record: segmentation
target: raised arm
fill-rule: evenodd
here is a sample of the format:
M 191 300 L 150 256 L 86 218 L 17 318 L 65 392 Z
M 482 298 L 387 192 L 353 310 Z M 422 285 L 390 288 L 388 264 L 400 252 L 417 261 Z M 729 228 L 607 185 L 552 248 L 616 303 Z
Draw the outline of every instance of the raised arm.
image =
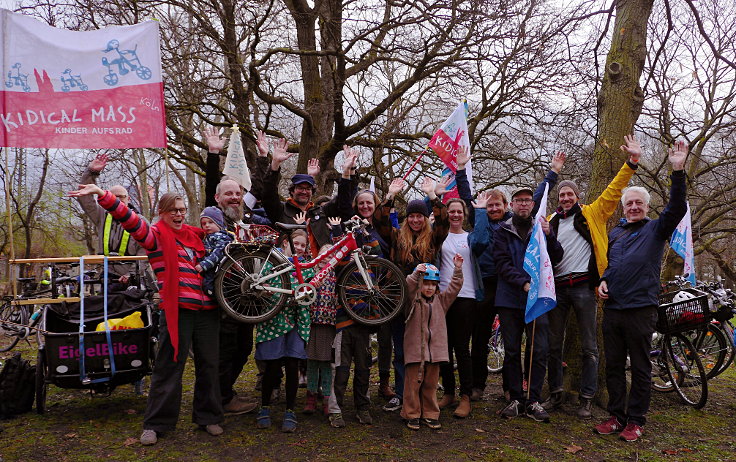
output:
M 626 135 L 624 138 L 626 143 L 619 148 L 624 152 L 629 154 L 629 159 L 627 160 L 607 187 L 596 200 L 589 204 L 590 214 L 595 214 L 602 221 L 607 221 L 615 211 L 621 198 L 623 190 L 627 185 L 638 167 L 638 163 L 642 153 L 640 146 L 634 135 Z
M 206 162 L 205 181 L 205 206 L 216 206 L 215 197 L 217 186 L 221 179 L 220 164 L 220 153 L 225 144 L 225 140 L 221 137 L 217 128 L 209 126 L 203 130 L 203 136 L 208 146 L 208 150 Z
M 98 154 L 90 163 L 85 171 L 84 171 L 80 180 L 80 184 L 96 184 L 97 178 L 106 165 L 109 159 L 106 154 Z M 82 196 L 77 198 L 77 200 L 87 216 L 90 218 L 96 227 L 100 227 L 101 211 L 99 207 L 92 196 Z
M 686 177 L 684 168 L 688 153 L 688 149 L 687 144 L 683 141 L 678 141 L 673 148 L 669 148 L 668 152 L 669 160 L 672 166 L 673 171 L 671 177 L 670 197 L 668 203 L 660 215 L 656 223 L 658 236 L 664 240 L 668 240 L 675 229 L 686 213 L 687 209 Z
M 554 155 L 550 164 L 550 168 L 542 182 L 540 182 L 533 195 L 533 199 L 535 203 L 531 215 L 535 216 L 541 205 L 541 200 L 544 194 L 545 184 L 549 184 L 548 195 L 555 186 L 559 177 L 559 173 L 564 165 L 566 154 L 560 150 Z

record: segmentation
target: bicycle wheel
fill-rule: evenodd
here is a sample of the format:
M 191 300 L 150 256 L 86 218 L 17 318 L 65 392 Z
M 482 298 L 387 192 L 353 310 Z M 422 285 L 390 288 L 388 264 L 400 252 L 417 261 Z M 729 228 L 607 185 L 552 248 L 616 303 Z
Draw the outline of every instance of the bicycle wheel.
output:
M 25 337 L 25 332 L 27 328 L 21 326 L 27 325 L 28 319 L 26 306 L 20 305 L 11 305 L 11 299 L 5 298 L 0 306 L 0 352 L 5 352 L 14 348 L 21 338 Z
M 669 366 L 667 362 L 667 353 L 663 343 L 664 337 L 660 334 L 656 334 L 651 348 L 650 355 L 652 366 L 652 379 L 651 386 L 652 390 L 659 392 L 674 392 L 674 386 L 670 377 Z
M 676 392 L 684 402 L 699 410 L 705 405 L 708 396 L 707 377 L 706 372 L 694 347 L 685 335 L 677 333 L 666 336 L 665 343 L 667 350 L 669 365 L 668 371 Z
M 707 378 L 711 379 L 719 374 L 722 370 L 722 366 L 726 358 L 728 351 L 728 340 L 720 329 L 716 326 L 712 324 L 708 324 L 707 328 L 703 329 L 688 331 L 684 333 L 695 347 L 707 374 Z
M 731 327 L 728 322 L 721 322 L 717 325 L 719 329 L 724 336 L 726 340 L 727 344 L 727 350 L 724 361 L 716 375 L 718 375 L 726 371 L 733 362 L 736 355 L 736 349 L 734 343 L 734 333 Z
M 220 305 L 229 316 L 238 321 L 246 323 L 259 323 L 269 320 L 283 308 L 290 296 L 284 293 L 270 291 L 269 288 L 290 289 L 288 271 L 261 281 L 263 277 L 291 266 L 290 262 L 278 251 L 273 249 L 256 248 L 252 249 L 243 247 L 230 257 L 226 257 L 220 266 L 214 283 L 215 293 Z
M 399 314 L 408 298 L 408 292 L 405 279 L 402 272 L 396 265 L 385 259 L 361 254 L 354 254 L 353 260 L 347 264 L 338 277 L 337 282 L 338 295 L 340 302 L 350 317 L 361 324 L 370 325 L 379 325 L 389 321 Z M 370 278 L 371 289 L 364 278 L 363 274 Z M 361 274 L 356 258 L 365 272 Z
M 501 337 L 500 328 L 496 328 L 493 332 L 489 340 L 488 351 L 489 349 L 487 367 L 489 372 L 494 373 L 500 373 L 503 367 L 504 353 L 503 337 Z

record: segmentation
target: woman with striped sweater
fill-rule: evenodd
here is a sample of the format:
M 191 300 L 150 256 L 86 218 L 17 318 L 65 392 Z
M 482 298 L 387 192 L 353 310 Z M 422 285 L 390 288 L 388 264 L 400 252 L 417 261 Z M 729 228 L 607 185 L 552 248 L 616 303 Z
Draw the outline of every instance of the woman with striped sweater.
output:
M 160 320 L 159 349 L 154 366 L 142 433 L 140 440 L 143 445 L 155 445 L 159 433 L 174 430 L 179 415 L 182 393 L 182 376 L 189 349 L 193 347 L 195 366 L 195 381 L 193 411 L 193 422 L 213 436 L 222 434 L 223 413 L 218 382 L 219 313 L 216 302 L 205 293 L 202 275 L 194 268 L 205 255 L 203 243 L 204 231 L 184 223 L 187 209 L 181 195 L 167 192 L 160 198 L 158 208 L 159 219 L 154 225 L 150 225 L 113 195 L 93 184 L 86 184 L 68 194 L 75 197 L 97 194 L 97 200 L 147 252 L 150 264 L 156 276 L 163 310 Z

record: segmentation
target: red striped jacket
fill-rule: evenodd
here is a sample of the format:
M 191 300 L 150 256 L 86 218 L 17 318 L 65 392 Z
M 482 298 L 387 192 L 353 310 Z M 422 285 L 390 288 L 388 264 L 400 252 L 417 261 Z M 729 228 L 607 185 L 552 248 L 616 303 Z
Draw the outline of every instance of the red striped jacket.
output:
M 159 231 L 156 225 L 150 225 L 107 190 L 104 195 L 98 198 L 98 203 L 114 217 L 147 252 L 150 264 L 157 279 L 158 286 L 160 293 L 163 285 L 164 265 L 163 253 L 158 242 Z M 203 251 L 199 252 L 183 247 L 177 240 L 179 281 L 179 307 L 184 309 L 197 310 L 217 309 L 217 305 L 204 291 L 202 275 L 194 268 L 205 255 Z

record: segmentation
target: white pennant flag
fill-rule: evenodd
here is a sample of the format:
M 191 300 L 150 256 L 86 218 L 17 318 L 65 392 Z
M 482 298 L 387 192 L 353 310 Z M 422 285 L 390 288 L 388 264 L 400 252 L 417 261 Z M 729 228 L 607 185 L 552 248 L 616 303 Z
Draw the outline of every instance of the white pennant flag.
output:
M 227 151 L 227 155 L 224 168 L 223 173 L 235 181 L 247 191 L 251 190 L 251 182 L 250 173 L 247 165 L 238 126 L 234 124 L 230 137 Z

